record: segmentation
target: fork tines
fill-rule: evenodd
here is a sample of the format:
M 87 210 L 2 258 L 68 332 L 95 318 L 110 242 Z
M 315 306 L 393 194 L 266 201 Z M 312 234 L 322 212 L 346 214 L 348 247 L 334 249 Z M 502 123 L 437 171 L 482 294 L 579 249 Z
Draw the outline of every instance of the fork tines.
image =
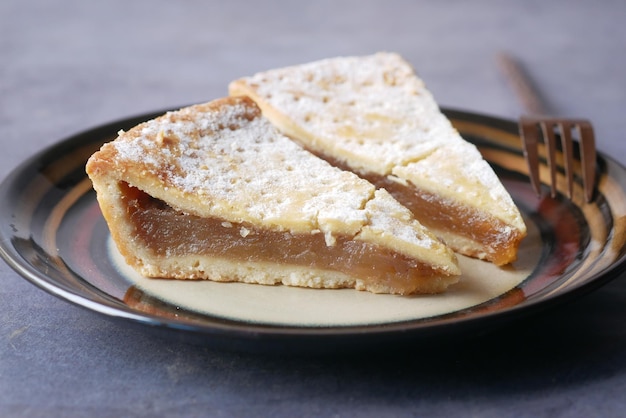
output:
M 545 158 L 550 174 L 551 196 L 555 198 L 557 190 L 558 151 L 562 154 L 563 169 L 567 184 L 568 199 L 573 197 L 574 172 L 574 148 L 577 139 L 579 146 L 580 164 L 582 168 L 582 180 L 586 202 L 591 201 L 593 197 L 596 166 L 596 151 L 593 127 L 589 121 L 581 119 L 567 119 L 544 117 L 529 117 L 525 116 L 520 118 L 520 133 L 522 140 L 524 155 L 528 164 L 530 180 L 535 191 L 539 196 L 541 183 L 539 174 L 540 162 L 539 153 L 540 143 L 543 142 L 546 150 Z

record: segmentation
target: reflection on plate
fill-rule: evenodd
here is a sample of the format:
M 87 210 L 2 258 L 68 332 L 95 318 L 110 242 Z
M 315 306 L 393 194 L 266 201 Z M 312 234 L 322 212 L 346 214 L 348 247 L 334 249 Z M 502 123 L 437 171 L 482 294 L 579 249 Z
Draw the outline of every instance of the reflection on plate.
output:
M 481 261 L 460 257 L 464 273 L 461 282 L 444 295 L 404 297 L 346 290 L 320 290 L 227 283 L 197 282 L 145 279 L 132 272 L 120 258 L 111 240 L 84 169 L 87 158 L 105 142 L 112 140 L 120 129 L 127 129 L 162 112 L 126 119 L 82 133 L 62 141 L 25 162 L 4 181 L 0 188 L 0 255 L 22 276 L 51 293 L 71 302 L 128 324 L 138 324 L 221 347 L 259 351 L 301 350 L 327 351 L 345 347 L 365 347 L 383 343 L 416 340 L 424 341 L 462 335 L 505 323 L 524 314 L 532 313 L 600 285 L 624 271 L 626 230 L 626 170 L 615 162 L 600 153 L 598 192 L 593 202 L 585 203 L 579 186 L 572 202 L 560 196 L 537 198 L 530 188 L 515 122 L 458 111 L 445 110 L 463 137 L 475 143 L 494 168 L 520 208 L 529 228 L 529 235 L 522 244 L 519 261 L 502 269 Z

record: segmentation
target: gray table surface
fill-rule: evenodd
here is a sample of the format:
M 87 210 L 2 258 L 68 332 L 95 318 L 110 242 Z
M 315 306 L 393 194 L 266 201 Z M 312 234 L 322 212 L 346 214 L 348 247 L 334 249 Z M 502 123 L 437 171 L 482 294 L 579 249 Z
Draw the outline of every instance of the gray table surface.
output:
M 497 51 L 510 51 L 526 65 L 554 114 L 589 117 L 596 125 L 598 149 L 626 163 L 626 1 L 329 1 L 302 2 L 186 1 L 2 1 L 0 5 L 0 179 L 33 153 L 71 134 L 126 116 L 221 97 L 231 79 L 265 69 L 339 55 L 366 54 L 381 50 L 400 52 L 415 66 L 441 105 L 511 118 L 523 111 L 494 63 Z M 621 277 L 589 295 L 485 337 L 473 339 L 441 352 L 411 352 L 392 356 L 382 353 L 334 358 L 297 357 L 283 358 L 221 351 L 164 338 L 116 323 L 45 293 L 0 262 L 0 416 L 494 416 L 625 416 L 626 400 L 626 277 Z

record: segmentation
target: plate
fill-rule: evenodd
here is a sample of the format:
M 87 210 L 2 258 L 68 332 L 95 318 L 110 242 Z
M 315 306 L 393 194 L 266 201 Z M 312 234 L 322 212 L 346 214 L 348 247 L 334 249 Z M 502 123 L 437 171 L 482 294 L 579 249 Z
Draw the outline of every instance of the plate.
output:
M 485 262 L 461 257 L 463 276 L 459 284 L 443 295 L 411 296 L 378 295 L 352 290 L 321 290 L 233 283 L 189 282 L 141 278 L 125 265 L 112 242 L 84 169 L 87 158 L 104 143 L 114 139 L 117 132 L 159 115 L 161 111 L 120 120 L 67 138 L 25 161 L 6 178 L 0 187 L 0 255 L 18 273 L 39 287 L 65 300 L 125 324 L 221 348 L 260 352 L 331 352 L 412 343 L 439 342 L 483 333 L 527 315 L 536 313 L 596 288 L 626 270 L 626 169 L 600 152 L 598 159 L 598 190 L 591 204 L 583 202 L 580 184 L 576 185 L 572 201 L 559 194 L 553 199 L 547 192 L 538 198 L 531 189 L 515 123 L 507 120 L 450 109 L 443 110 L 467 140 L 474 143 L 493 167 L 521 210 L 529 228 L 529 234 L 522 244 L 518 262 L 501 269 Z

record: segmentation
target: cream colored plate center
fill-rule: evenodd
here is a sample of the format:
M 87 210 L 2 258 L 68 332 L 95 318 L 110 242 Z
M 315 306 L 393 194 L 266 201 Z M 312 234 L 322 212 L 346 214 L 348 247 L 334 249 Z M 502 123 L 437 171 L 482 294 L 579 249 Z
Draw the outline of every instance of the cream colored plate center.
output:
M 324 290 L 279 286 L 270 286 L 236 283 L 220 283 L 208 281 L 188 281 L 144 278 L 127 266 L 112 240 L 109 240 L 109 249 L 112 260 L 122 275 L 147 294 L 178 307 L 195 312 L 243 322 L 277 325 L 306 327 L 331 326 L 357 326 L 390 323 L 421 319 L 449 313 L 472 307 L 500 296 L 518 285 L 533 271 L 539 260 L 542 246 L 538 231 L 534 224 L 527 220 L 528 235 L 522 243 L 517 261 L 503 269 L 487 262 L 459 256 L 460 265 L 463 273 L 460 282 L 443 294 L 410 296 L 382 295 L 348 289 Z

